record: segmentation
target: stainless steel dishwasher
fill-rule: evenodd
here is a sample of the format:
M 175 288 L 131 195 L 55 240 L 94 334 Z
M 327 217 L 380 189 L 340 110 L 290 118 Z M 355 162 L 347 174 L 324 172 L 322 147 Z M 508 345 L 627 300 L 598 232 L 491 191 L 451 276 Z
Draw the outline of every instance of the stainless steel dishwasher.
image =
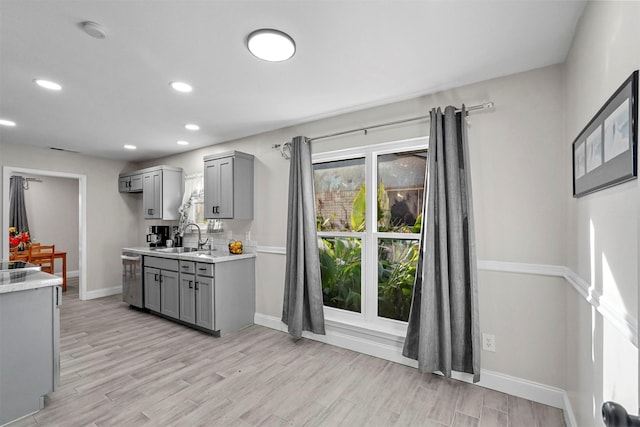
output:
M 144 293 L 142 267 L 142 255 L 131 252 L 123 251 L 121 256 L 122 264 L 122 295 L 123 301 L 133 306 L 140 308 L 144 308 Z

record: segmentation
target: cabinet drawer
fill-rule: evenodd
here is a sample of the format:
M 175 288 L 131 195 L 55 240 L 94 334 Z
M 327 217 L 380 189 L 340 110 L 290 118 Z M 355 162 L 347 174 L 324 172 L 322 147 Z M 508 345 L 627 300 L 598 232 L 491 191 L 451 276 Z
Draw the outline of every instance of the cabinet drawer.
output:
M 182 273 L 195 274 L 195 262 L 191 261 L 186 261 L 180 260 L 179 262 L 180 272 Z
M 162 270 L 179 271 L 178 266 L 178 260 L 174 259 L 170 259 L 154 257 L 146 256 L 144 258 L 144 265 L 147 267 L 152 267 L 162 269 Z
M 214 264 L 210 263 L 196 263 L 196 274 L 200 276 L 213 277 L 214 277 Z

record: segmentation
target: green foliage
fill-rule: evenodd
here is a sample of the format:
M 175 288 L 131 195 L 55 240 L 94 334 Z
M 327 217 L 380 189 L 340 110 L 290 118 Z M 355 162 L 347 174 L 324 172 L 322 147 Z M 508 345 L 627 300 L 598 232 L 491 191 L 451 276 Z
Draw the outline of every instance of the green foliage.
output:
M 403 321 L 408 321 L 416 270 L 419 247 L 419 240 L 391 239 L 379 239 L 378 252 L 378 316 Z M 324 305 L 336 308 L 357 312 L 361 312 L 361 285 L 362 281 L 361 270 L 362 242 L 360 238 L 346 237 L 342 238 L 332 237 L 319 238 L 319 252 L 323 290 Z M 392 226 L 389 198 L 383 184 L 379 183 L 377 197 L 378 231 L 386 232 L 420 233 L 422 222 L 422 215 L 418 216 L 414 225 Z M 366 188 L 363 184 L 352 202 L 351 221 L 351 231 L 364 232 L 366 224 Z M 317 215 L 317 230 L 322 231 L 333 231 L 332 219 Z
M 378 316 L 404 321 L 408 320 L 416 271 L 419 248 L 419 240 L 380 239 L 378 249 L 379 260 L 378 265 Z
M 320 238 L 319 243 L 319 249 L 324 305 L 351 311 L 360 312 L 361 306 L 361 254 L 362 250 L 360 238 Z
M 361 232 L 365 230 L 366 224 L 366 189 L 364 183 L 357 194 L 352 203 L 351 220 L 351 230 L 357 232 Z

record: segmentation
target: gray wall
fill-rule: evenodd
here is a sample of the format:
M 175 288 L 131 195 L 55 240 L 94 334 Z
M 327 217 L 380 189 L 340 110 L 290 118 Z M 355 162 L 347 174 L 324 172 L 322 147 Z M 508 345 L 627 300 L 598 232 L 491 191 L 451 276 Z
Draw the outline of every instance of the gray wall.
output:
M 471 167 L 473 176 L 479 258 L 485 260 L 562 265 L 565 261 L 566 235 L 564 230 L 565 202 L 569 190 L 565 178 L 563 69 L 560 65 L 458 88 L 444 92 L 296 126 L 149 162 L 143 165 L 166 164 L 185 168 L 185 173 L 202 172 L 202 156 L 233 149 L 255 154 L 255 219 L 251 221 L 231 221 L 226 224 L 237 234 L 248 230 L 261 247 L 284 247 L 286 230 L 288 171 L 289 164 L 270 146 L 289 140 L 296 135 L 317 136 L 359 126 L 426 114 L 432 106 L 464 103 L 471 105 L 490 100 L 496 103 L 495 111 L 476 113 L 470 116 Z M 565 283 L 563 279 L 482 271 L 480 277 L 481 329 L 496 335 L 497 353 L 482 353 L 482 368 L 558 387 L 565 388 Z M 281 316 L 285 259 L 284 255 L 260 253 L 257 260 L 257 313 L 277 317 Z M 427 123 L 423 122 L 371 131 L 366 136 L 358 134 L 313 143 L 314 153 L 427 135 Z
M 69 153 L 60 152 L 20 145 L 10 144 L 6 137 L 0 144 L 0 166 L 62 172 L 84 175 L 87 177 L 87 225 L 87 288 L 89 292 L 116 288 L 121 286 L 121 269 L 120 258 L 121 248 L 136 244 L 139 232 L 134 209 L 138 208 L 135 200 L 119 193 L 117 187 L 117 175 L 129 165 L 125 162 L 109 160 Z M 2 199 L 0 193 L 0 204 Z
M 19 174 L 25 177 L 39 178 L 42 182 L 29 182 L 28 190 L 25 191 L 25 201 L 31 236 L 34 241 L 47 245 L 55 244 L 58 252 L 63 251 L 67 253 L 67 272 L 74 272 L 79 269 L 79 183 L 77 179 L 27 174 Z M 55 273 L 62 273 L 62 260 L 56 259 Z
M 635 325 L 638 314 L 639 219 L 640 191 L 638 180 L 630 182 L 574 200 L 569 198 L 567 204 L 567 223 L 568 235 L 567 264 L 603 296 L 599 299 L 603 309 Z M 570 144 L 599 109 L 632 72 L 640 67 L 640 2 L 589 2 L 579 25 L 566 64 L 566 136 L 562 144 L 566 156 L 570 155 Z M 614 400 L 623 404 L 630 413 L 638 414 L 638 354 L 636 346 L 612 322 L 612 315 L 603 316 L 571 288 L 567 289 L 567 338 L 567 389 L 580 426 L 603 425 L 599 413 L 603 401 Z M 567 157 L 566 181 L 571 183 L 571 158 Z

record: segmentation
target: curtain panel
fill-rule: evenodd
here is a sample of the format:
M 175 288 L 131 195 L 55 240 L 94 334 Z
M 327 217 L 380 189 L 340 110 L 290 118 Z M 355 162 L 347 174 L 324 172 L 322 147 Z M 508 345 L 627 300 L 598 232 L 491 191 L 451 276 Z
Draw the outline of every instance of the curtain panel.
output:
M 9 227 L 15 227 L 17 233 L 28 232 L 29 228 L 26 210 L 24 192 L 24 177 L 17 175 L 10 177 L 10 194 L 9 221 Z
M 291 144 L 291 151 L 288 204 L 285 280 L 282 320 L 288 327 L 289 333 L 296 338 L 301 338 L 303 330 L 325 335 L 323 307 L 323 299 L 317 238 L 313 174 L 310 142 L 307 138 L 299 136 L 294 138 Z
M 450 378 L 452 370 L 473 374 L 475 383 L 480 380 L 480 338 L 477 283 L 477 269 L 468 145 L 467 138 L 466 112 L 464 106 L 458 114 L 453 106 L 447 106 L 443 115 L 440 107 L 430 112 L 429 165 L 426 179 L 427 199 L 423 209 L 423 227 L 421 233 L 421 244 L 411 307 L 403 353 L 407 357 L 418 360 L 420 372 L 441 372 Z

